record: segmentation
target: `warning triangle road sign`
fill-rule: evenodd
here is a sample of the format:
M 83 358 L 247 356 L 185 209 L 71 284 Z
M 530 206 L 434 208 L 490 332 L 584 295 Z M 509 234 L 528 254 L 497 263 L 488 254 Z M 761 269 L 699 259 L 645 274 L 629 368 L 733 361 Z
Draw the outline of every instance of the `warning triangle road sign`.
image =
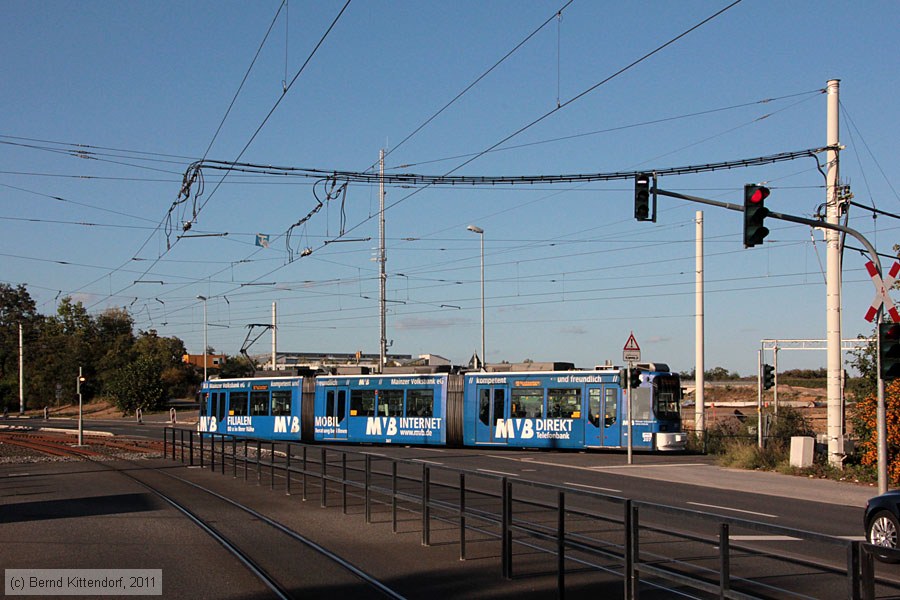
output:
M 640 348 L 632 332 L 629 337 L 623 349 L 627 351 L 640 351 Z

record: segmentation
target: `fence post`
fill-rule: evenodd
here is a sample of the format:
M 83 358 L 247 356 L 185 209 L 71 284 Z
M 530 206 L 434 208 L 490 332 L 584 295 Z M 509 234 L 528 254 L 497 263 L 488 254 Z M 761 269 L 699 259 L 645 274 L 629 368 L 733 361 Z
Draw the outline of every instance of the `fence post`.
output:
M 275 454 L 276 446 L 276 442 L 272 440 L 271 445 L 270 468 L 270 490 L 274 490 L 275 486 L 275 470 L 276 452 Z
M 243 453 L 244 475 L 244 480 L 247 481 L 248 479 L 249 457 L 249 440 L 244 438 L 243 443 Z
M 719 530 L 719 548 L 720 584 L 720 598 L 725 598 L 730 590 L 730 550 L 729 527 L 728 523 L 721 523 Z
M 164 452 L 164 459 L 168 459 L 168 428 L 164 426 L 164 440 L 163 444 Z
M 291 483 L 291 457 L 293 444 L 290 442 L 286 442 L 286 466 L 285 470 L 286 486 L 286 495 L 291 495 L 291 491 L 290 487 Z
M 875 600 L 875 585 L 874 556 L 867 545 L 862 542 L 853 542 L 857 547 L 858 558 L 859 562 L 860 584 L 857 589 L 857 596 L 863 600 Z
M 422 546 L 430 546 L 430 468 L 423 464 L 422 479 Z
M 200 452 L 200 468 L 203 469 L 205 465 L 205 461 L 204 452 L 205 452 L 204 445 L 204 436 L 203 432 L 199 432 Z
M 233 478 L 237 479 L 237 438 L 232 436 L 232 452 L 233 474 Z
M 211 472 L 215 472 L 216 467 L 215 466 L 215 459 L 216 447 L 215 438 L 216 434 L 211 434 L 211 441 L 210 445 L 211 451 L 211 459 L 210 464 Z
M 302 471 L 303 475 L 302 480 L 302 501 L 306 502 L 307 498 L 307 469 L 308 465 L 307 458 L 307 446 L 304 445 L 302 455 Z
M 347 515 L 347 457 L 346 452 L 342 452 L 342 510 L 343 514 Z
M 371 484 L 371 455 L 366 453 L 365 458 L 364 494 L 365 508 L 365 521 L 367 524 L 371 523 L 371 490 L 370 492 Z
M 392 532 L 397 534 L 397 495 L 398 491 L 397 478 L 397 463 L 395 459 L 392 462 Z
M 502 506 L 501 509 L 501 564 L 502 576 L 507 579 L 511 579 L 512 575 L 511 562 L 511 539 L 510 532 L 511 510 L 511 484 L 509 484 L 506 476 L 501 479 L 502 490 L 501 499 Z
M 466 511 L 465 474 L 460 472 L 459 477 L 459 516 L 460 538 L 460 560 L 464 561 L 466 558 L 465 546 L 466 542 Z
M 321 507 L 324 508 L 327 506 L 327 482 L 326 478 L 327 472 L 327 459 L 326 450 L 323 446 L 321 450 Z
M 190 461 L 189 463 L 193 468 L 194 464 L 194 441 L 193 443 L 194 432 L 195 431 L 191 430 L 189 439 L 190 453 Z
M 256 467 L 257 481 L 257 485 L 261 485 L 261 440 L 257 440 L 256 447 Z
M 225 461 L 226 451 L 226 440 L 225 435 L 222 436 L 221 451 L 221 472 L 224 476 L 225 472 L 225 466 L 226 459 Z
M 558 516 L 557 539 L 557 557 L 558 579 L 558 596 L 561 600 L 565 598 L 565 494 L 561 489 L 558 493 Z
M 184 429 L 180 429 L 180 461 L 183 465 L 184 461 L 184 454 L 185 450 L 184 437 Z
M 624 557 L 625 561 L 624 580 L 625 598 L 628 600 L 635 598 L 634 583 L 634 574 L 635 570 L 633 548 L 635 541 L 635 536 L 636 532 L 632 522 L 633 513 L 632 510 L 632 499 L 626 499 L 624 503 L 624 526 L 625 532 Z
M 172 439 L 171 443 L 172 453 L 172 460 L 174 461 L 176 458 L 176 431 L 174 427 L 172 429 Z

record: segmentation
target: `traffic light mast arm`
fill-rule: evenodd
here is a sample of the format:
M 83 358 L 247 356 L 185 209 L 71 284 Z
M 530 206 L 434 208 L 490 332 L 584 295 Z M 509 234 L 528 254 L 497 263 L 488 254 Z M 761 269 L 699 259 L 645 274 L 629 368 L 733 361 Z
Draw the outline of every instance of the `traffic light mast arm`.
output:
M 850 235 L 858 240 L 864 245 L 877 269 L 879 276 L 882 274 L 882 270 L 879 255 L 869 241 L 859 232 L 851 228 L 838 224 L 828 223 L 822 220 L 817 220 L 776 212 L 769 209 L 766 219 L 773 218 L 806 225 L 818 228 L 836 230 Z M 650 191 L 657 195 L 676 198 L 724 208 L 741 212 L 745 211 L 743 205 L 724 202 L 663 190 L 653 187 Z

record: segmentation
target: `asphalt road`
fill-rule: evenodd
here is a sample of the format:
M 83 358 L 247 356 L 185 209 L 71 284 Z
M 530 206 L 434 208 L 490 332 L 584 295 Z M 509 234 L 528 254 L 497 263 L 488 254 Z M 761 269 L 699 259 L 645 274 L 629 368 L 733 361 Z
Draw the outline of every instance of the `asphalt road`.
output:
M 539 481 L 696 511 L 851 539 L 863 539 L 861 517 L 866 500 L 877 493 L 875 487 L 796 477 L 774 473 L 726 469 L 716 466 L 709 457 L 683 454 L 635 454 L 633 464 L 628 464 L 626 454 L 615 452 L 570 452 L 428 448 L 393 446 L 343 446 L 339 447 L 378 456 L 396 457 L 438 467 L 467 470 L 505 477 L 513 481 Z M 792 536 L 745 536 L 744 543 L 778 554 L 807 557 L 841 566 L 846 563 L 846 556 L 824 547 L 817 547 Z M 161 438 L 166 417 L 159 417 L 157 421 L 139 424 L 118 420 L 86 422 L 85 430 L 107 430 L 117 434 Z M 898 578 L 900 569 L 880 564 L 875 567 L 880 577 Z M 54 420 L 51 426 L 72 429 L 75 423 Z

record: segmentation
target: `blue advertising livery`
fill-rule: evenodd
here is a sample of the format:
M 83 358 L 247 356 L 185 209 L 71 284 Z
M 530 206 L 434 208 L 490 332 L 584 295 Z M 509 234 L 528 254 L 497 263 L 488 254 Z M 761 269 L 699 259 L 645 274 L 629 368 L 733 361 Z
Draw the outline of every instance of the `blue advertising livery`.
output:
M 211 380 L 204 382 L 201 388 L 204 400 L 201 404 L 201 413 L 198 426 L 200 432 L 227 434 L 256 438 L 285 440 L 301 440 L 301 407 L 304 377 L 273 377 L 267 378 L 233 379 Z
M 628 448 L 629 417 L 631 413 L 632 448 L 652 451 L 683 450 L 687 444 L 680 417 L 681 392 L 680 379 L 664 365 L 648 363 L 640 369 L 640 385 L 629 391 L 623 387 L 624 373 L 613 367 L 584 370 L 532 370 L 471 372 L 463 375 L 440 373 L 418 374 L 330 375 L 209 380 L 203 383 L 199 432 L 278 440 L 474 447 L 482 446 L 560 449 Z
M 316 441 L 341 442 L 395 443 L 419 445 L 443 445 L 447 444 L 446 415 L 448 374 L 421 375 L 409 374 L 405 375 L 323 376 L 316 377 L 314 435 Z
M 628 404 L 626 391 L 622 387 L 620 370 L 610 370 L 548 372 L 472 373 L 465 375 L 465 393 L 464 444 L 468 446 L 507 446 L 572 449 L 591 448 L 623 448 L 628 446 Z M 677 376 L 658 372 L 646 372 L 641 375 L 642 385 L 630 391 L 633 398 L 632 448 L 649 450 L 684 449 L 685 438 L 681 431 L 679 406 L 680 382 Z

